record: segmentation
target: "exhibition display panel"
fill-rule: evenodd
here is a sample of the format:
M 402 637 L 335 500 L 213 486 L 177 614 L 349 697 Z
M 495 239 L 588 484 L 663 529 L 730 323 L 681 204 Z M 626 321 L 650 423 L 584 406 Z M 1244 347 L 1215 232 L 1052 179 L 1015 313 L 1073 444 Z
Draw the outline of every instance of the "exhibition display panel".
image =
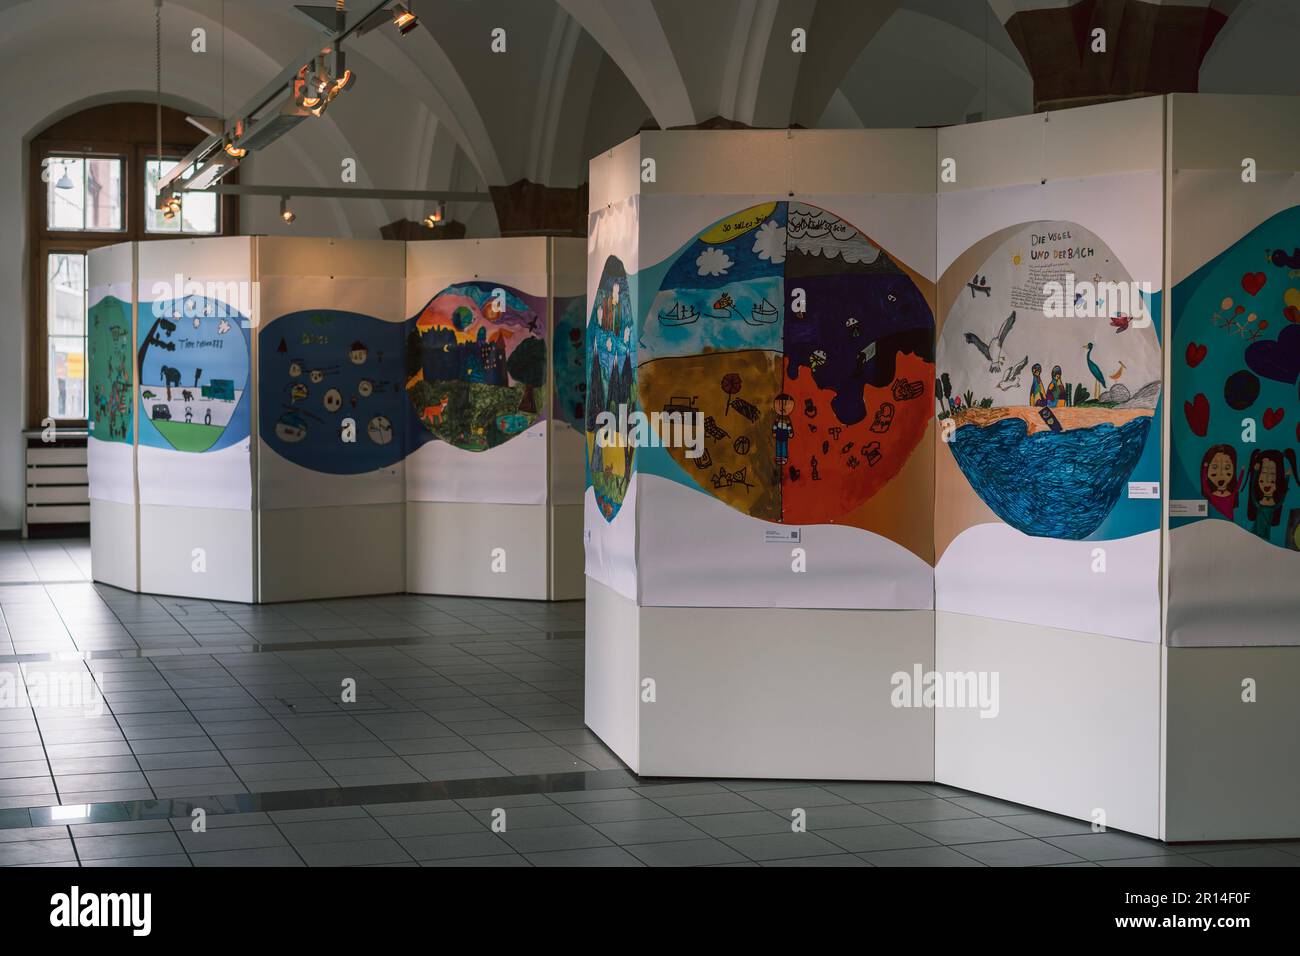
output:
M 1297 481 L 1300 290 L 1296 100 L 1177 94 L 934 130 L 647 132 L 593 160 L 588 265 L 587 724 L 639 774 L 937 781 L 1114 828 L 1172 840 L 1279 838 L 1300 835 L 1300 699 Z M 672 436 L 673 412 L 700 421 L 700 435 Z
M 573 422 L 581 415 L 581 240 L 530 239 L 399 242 L 261 237 L 162 241 L 109 247 L 92 255 L 92 429 L 92 569 L 96 580 L 146 592 L 246 602 L 298 600 L 408 591 L 546 599 L 581 597 L 580 509 L 582 450 Z M 477 509 L 431 523 L 425 508 L 445 501 Z

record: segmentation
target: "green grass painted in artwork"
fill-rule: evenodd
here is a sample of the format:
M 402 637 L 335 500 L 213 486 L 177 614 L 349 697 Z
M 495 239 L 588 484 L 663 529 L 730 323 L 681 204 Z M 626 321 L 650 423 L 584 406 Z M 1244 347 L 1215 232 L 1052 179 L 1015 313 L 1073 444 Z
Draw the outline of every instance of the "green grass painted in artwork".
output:
M 224 427 L 181 422 L 153 420 L 152 424 L 167 441 L 176 449 L 183 452 L 203 452 L 213 446 L 223 433 Z

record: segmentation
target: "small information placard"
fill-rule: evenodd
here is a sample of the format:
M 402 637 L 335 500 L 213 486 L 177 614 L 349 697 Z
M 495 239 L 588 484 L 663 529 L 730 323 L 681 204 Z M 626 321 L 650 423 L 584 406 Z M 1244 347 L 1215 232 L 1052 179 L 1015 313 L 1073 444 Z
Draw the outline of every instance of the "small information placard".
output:
M 1128 482 L 1128 495 L 1129 499 L 1159 499 L 1160 495 L 1160 482 Z
M 801 539 L 801 528 L 776 528 L 774 529 L 765 529 L 764 534 L 764 542 L 782 544 L 799 543 Z
M 1208 513 L 1208 502 L 1204 499 L 1188 499 L 1184 500 L 1171 500 L 1169 513 L 1171 517 L 1206 517 Z

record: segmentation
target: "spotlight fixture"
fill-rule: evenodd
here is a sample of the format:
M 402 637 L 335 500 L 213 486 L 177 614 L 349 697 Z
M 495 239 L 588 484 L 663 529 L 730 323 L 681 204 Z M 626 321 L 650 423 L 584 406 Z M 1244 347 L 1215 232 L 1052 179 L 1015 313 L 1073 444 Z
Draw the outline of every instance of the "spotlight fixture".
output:
M 296 220 L 296 215 L 288 205 L 289 200 L 289 196 L 282 196 L 280 203 L 280 216 L 286 224 L 291 224 Z
M 406 36 L 419 26 L 419 18 L 414 15 L 408 7 L 401 3 L 396 3 L 392 10 L 393 22 L 401 36 Z
M 158 210 L 161 212 L 163 219 L 170 222 L 181 212 L 181 200 L 177 195 L 172 195 L 160 200 Z
M 432 229 L 444 224 L 445 220 L 445 203 L 439 202 L 433 211 L 424 218 L 423 222 L 426 227 Z

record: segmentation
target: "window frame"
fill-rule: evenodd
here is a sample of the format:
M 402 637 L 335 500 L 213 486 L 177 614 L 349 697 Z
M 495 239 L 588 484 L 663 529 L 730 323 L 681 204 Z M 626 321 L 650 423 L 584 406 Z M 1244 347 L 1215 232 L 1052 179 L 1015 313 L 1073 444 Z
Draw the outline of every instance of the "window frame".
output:
M 32 293 L 28 296 L 27 377 L 25 420 L 29 428 L 38 428 L 49 415 L 48 398 L 50 388 L 47 261 L 50 253 L 87 253 L 96 248 L 119 243 L 232 236 L 239 235 L 239 208 L 236 196 L 219 197 L 217 233 L 147 232 L 144 208 L 146 160 L 157 159 L 155 104 L 143 103 L 116 103 L 91 108 L 58 121 L 28 141 L 28 279 Z M 49 228 L 47 186 L 42 176 L 44 159 L 53 156 L 73 158 L 119 158 L 122 163 L 121 193 L 122 228 L 114 231 Z M 164 106 L 162 159 L 181 159 L 206 135 L 186 122 L 184 113 Z M 55 418 L 58 428 L 86 429 L 88 420 Z M 86 130 L 85 139 L 69 138 L 69 129 Z M 226 177 L 227 182 L 238 182 L 237 169 Z

